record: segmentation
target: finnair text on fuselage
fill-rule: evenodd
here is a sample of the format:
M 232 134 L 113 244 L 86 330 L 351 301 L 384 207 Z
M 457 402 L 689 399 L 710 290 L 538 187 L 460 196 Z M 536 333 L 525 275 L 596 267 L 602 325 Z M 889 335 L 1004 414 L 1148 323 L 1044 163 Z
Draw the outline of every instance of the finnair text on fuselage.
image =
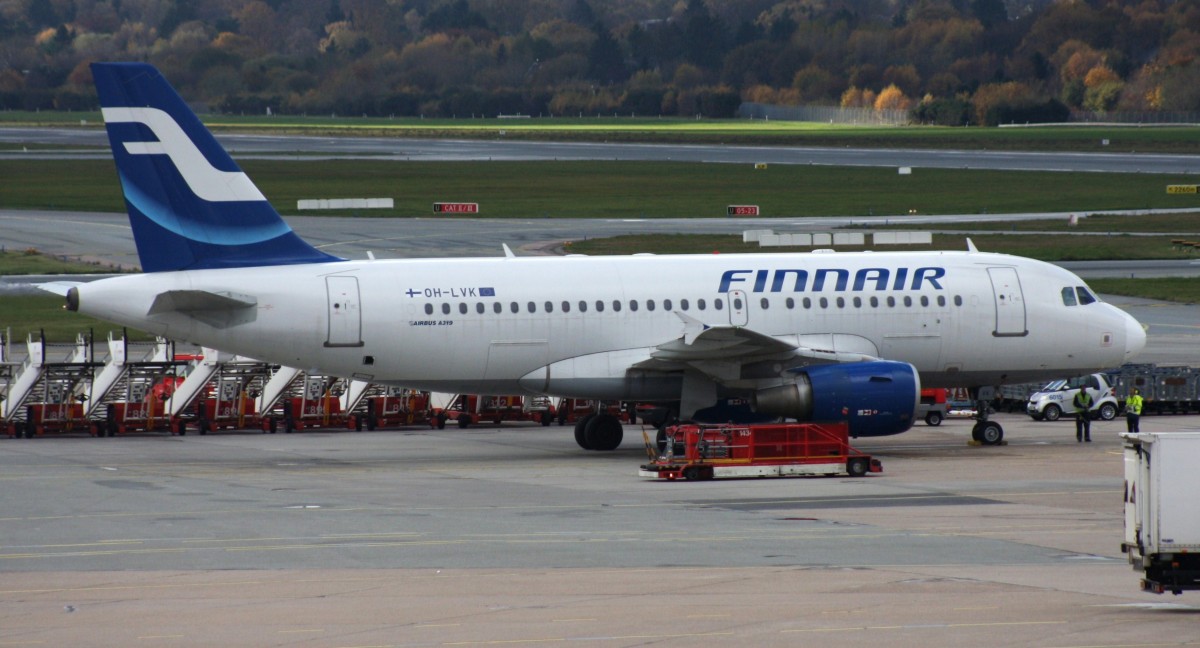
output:
M 803 269 L 738 269 L 725 271 L 722 275 L 718 292 L 725 293 L 732 289 L 744 288 L 752 281 L 751 292 L 759 293 L 768 292 L 823 292 L 832 280 L 831 292 L 843 292 L 848 289 L 857 292 L 868 290 L 879 291 L 921 290 L 927 285 L 937 290 L 944 290 L 939 280 L 946 276 L 946 270 L 941 267 L 920 267 L 913 269 L 906 267 L 892 268 L 863 268 L 855 271 L 852 286 L 850 280 L 850 270 L 843 268 L 821 268 L 811 272 L 812 279 L 811 288 L 809 284 L 810 271 Z

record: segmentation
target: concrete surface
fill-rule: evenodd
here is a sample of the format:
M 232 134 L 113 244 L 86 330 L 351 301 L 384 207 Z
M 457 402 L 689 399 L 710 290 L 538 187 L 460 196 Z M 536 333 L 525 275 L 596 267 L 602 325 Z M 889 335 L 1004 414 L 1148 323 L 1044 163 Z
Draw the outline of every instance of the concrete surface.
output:
M 110 646 L 815 645 L 866 642 L 898 646 L 1175 646 L 1200 644 L 1198 594 L 1175 597 L 1144 594 L 1119 550 L 1122 534 L 1121 420 L 1093 424 L 1093 444 L 1076 444 L 1071 422 L 1037 423 L 1022 415 L 1000 415 L 1009 444 L 1000 448 L 968 446 L 970 421 L 953 419 L 936 428 L 920 425 L 901 436 L 858 440 L 857 445 L 882 460 L 885 472 L 862 478 L 792 478 L 668 483 L 634 476 L 645 455 L 639 427 L 627 425 L 625 443 L 612 454 L 578 450 L 568 428 L 532 426 L 398 431 L 5 440 L 0 441 L 0 646 Z M 1147 417 L 1142 430 L 1197 429 L 1200 417 Z

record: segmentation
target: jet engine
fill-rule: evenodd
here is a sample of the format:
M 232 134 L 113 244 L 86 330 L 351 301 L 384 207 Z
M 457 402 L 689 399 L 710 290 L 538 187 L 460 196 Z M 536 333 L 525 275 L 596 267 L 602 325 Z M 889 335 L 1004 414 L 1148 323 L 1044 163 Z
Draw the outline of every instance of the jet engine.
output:
M 908 363 L 887 361 L 819 365 L 795 370 L 796 382 L 760 390 L 753 395 L 752 404 L 755 412 L 795 419 L 799 421 L 848 421 L 851 436 L 884 436 L 904 432 L 913 425 L 915 412 L 920 396 L 920 380 L 915 368 Z

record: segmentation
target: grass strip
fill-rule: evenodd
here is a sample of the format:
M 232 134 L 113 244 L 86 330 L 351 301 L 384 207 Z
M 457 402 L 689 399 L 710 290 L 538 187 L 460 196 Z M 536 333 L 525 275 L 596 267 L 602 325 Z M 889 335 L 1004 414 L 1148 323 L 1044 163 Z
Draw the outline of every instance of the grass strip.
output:
M 729 204 L 757 204 L 767 217 L 861 216 L 891 214 L 965 214 L 1144 209 L 1189 206 L 1187 201 L 1165 193 L 1165 185 L 1195 182 L 1187 176 L 1146 174 L 1060 173 L 915 168 L 912 175 L 899 175 L 895 169 L 796 165 L 776 165 L 756 170 L 752 165 L 642 162 L 407 162 L 356 160 L 312 161 L 247 160 L 242 166 L 281 214 L 297 214 L 296 200 L 318 198 L 394 197 L 395 209 L 348 211 L 341 215 L 392 217 L 432 216 L 432 202 L 479 202 L 480 217 L 509 218 L 549 217 L 640 218 L 722 217 Z M 0 162 L 0 205 L 10 208 L 123 212 L 124 206 L 111 160 L 4 160 Z M 326 209 L 320 215 L 339 215 Z

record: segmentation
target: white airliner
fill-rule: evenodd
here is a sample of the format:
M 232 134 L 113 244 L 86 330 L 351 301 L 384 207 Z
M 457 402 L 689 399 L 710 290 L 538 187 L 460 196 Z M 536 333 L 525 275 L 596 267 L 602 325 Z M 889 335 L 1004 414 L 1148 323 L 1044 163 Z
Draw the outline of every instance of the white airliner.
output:
M 748 417 L 848 421 L 855 436 L 897 434 L 910 428 L 921 385 L 979 388 L 1094 372 L 1124 364 L 1145 345 L 1145 332 L 1135 319 L 1098 299 L 1078 276 L 1045 262 L 971 250 L 960 252 L 831 253 L 589 257 L 342 260 L 321 253 L 296 236 L 154 68 L 136 63 L 105 63 L 92 66 L 144 273 L 55 288 L 67 296 L 68 308 L 145 331 L 316 372 L 436 391 L 494 394 L 530 393 L 579 398 L 665 403 L 684 419 L 721 421 Z M 621 443 L 622 427 L 614 417 L 598 414 L 575 426 L 581 447 L 608 451 Z M 984 415 L 974 428 L 975 438 L 995 444 L 1004 432 Z

